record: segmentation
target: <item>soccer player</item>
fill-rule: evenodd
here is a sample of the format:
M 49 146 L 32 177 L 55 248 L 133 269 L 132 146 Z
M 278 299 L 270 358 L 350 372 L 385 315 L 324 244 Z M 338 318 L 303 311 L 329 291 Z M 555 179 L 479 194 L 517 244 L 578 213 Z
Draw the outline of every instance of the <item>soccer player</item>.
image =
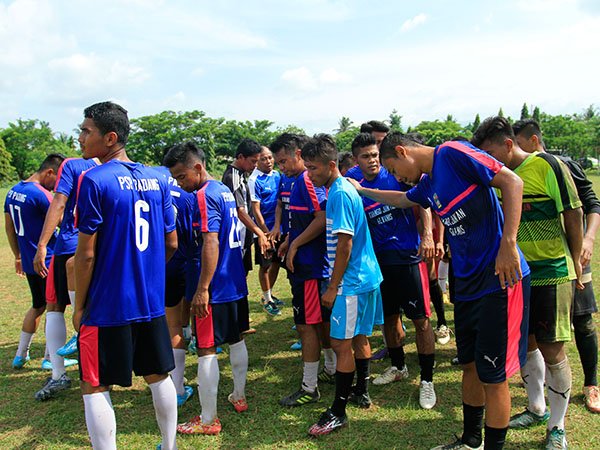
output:
M 600 222 L 600 202 L 594 192 L 592 183 L 587 177 L 581 165 L 567 156 L 558 155 L 557 158 L 564 162 L 571 174 L 583 207 L 584 215 L 584 234 L 581 257 L 583 290 L 576 290 L 573 301 L 572 318 L 575 339 L 581 362 L 584 375 L 584 382 L 583 393 L 586 406 L 591 412 L 600 413 L 600 392 L 597 381 L 598 353 L 598 339 L 592 314 L 598 311 L 593 289 L 591 263 L 595 238 Z M 538 123 L 533 119 L 527 119 L 513 123 L 513 127 L 519 147 L 529 153 L 545 151 L 541 130 Z
M 32 296 L 32 305 L 25 315 L 16 354 L 12 363 L 13 369 L 20 369 L 30 360 L 29 349 L 41 317 L 46 307 L 46 280 L 35 272 L 33 265 L 33 259 L 44 221 L 52 200 L 52 196 L 49 191 L 53 188 L 56 180 L 58 169 L 65 157 L 58 154 L 50 154 L 44 160 L 37 171 L 28 178 L 14 186 L 8 191 L 4 205 L 5 229 L 10 247 L 15 259 L 15 273 L 20 276 L 26 276 Z M 49 240 L 48 261 L 53 253 L 55 237 L 53 233 Z M 70 387 L 70 380 L 65 376 L 61 386 Z
M 512 169 L 523 181 L 522 217 L 517 238 L 520 247 L 531 269 L 531 302 L 527 362 L 521 371 L 528 395 L 529 405 L 525 411 L 511 418 L 509 426 L 513 428 L 524 428 L 547 420 L 546 448 L 567 448 L 564 423 L 569 400 L 572 379 L 571 371 L 564 348 L 564 343 L 570 341 L 570 312 L 573 293 L 572 280 L 581 278 L 581 266 L 580 262 L 583 232 L 581 203 L 577 195 L 575 186 L 567 168 L 554 156 L 544 153 L 528 154 L 519 147 L 510 124 L 505 118 L 497 116 L 485 119 L 474 134 L 473 143 Z M 545 371 L 551 412 L 548 417 L 543 392 Z
M 165 316 L 165 264 L 177 248 L 174 213 L 167 183 L 154 169 L 132 161 L 128 158 L 125 148 L 129 132 L 129 121 L 125 109 L 111 102 L 96 103 L 85 109 L 79 139 L 83 157 L 87 159 L 96 157 L 103 163 L 80 176 L 76 209 L 76 225 L 80 231 L 74 260 L 76 287 L 76 298 L 73 324 L 78 336 L 81 383 L 87 429 L 94 449 L 116 449 L 116 420 L 110 397 L 111 385 L 132 386 L 132 369 L 149 384 L 157 420 L 162 436 L 161 449 L 176 449 L 177 401 L 175 386 L 168 374 L 174 367 L 168 328 Z
M 228 399 L 236 411 L 241 413 L 248 409 L 245 392 L 248 363 L 248 353 L 242 334 L 248 327 L 249 322 L 248 293 L 242 255 L 242 241 L 238 233 L 237 205 L 233 194 L 223 183 L 210 179 L 205 167 L 205 154 L 193 142 L 173 146 L 167 154 L 163 163 L 168 168 L 180 187 L 188 192 L 197 191 L 194 209 L 194 222 L 199 223 L 201 234 L 201 271 L 192 303 L 197 341 L 198 367 L 198 389 L 202 411 L 200 415 L 177 427 L 178 432 L 185 434 L 220 434 L 221 424 L 217 416 L 217 398 L 219 379 L 219 369 L 215 347 L 228 343 L 234 388 Z
M 360 133 L 369 133 L 375 137 L 377 146 L 379 149 L 383 140 L 390 131 L 390 128 L 384 123 L 380 121 L 374 120 L 361 124 Z
M 331 343 L 337 358 L 335 379 L 336 391 L 332 406 L 323 413 L 317 423 L 310 427 L 309 434 L 315 436 L 327 434 L 347 425 L 346 405 L 350 396 L 369 398 L 368 393 L 369 363 L 371 352 L 368 338 L 372 333 L 374 325 L 383 323 L 383 313 L 379 286 L 383 279 L 375 254 L 362 202 L 359 196 L 346 179 L 341 176 L 337 167 L 337 150 L 333 137 L 326 135 L 317 135 L 302 148 L 302 155 L 310 178 L 317 187 L 324 187 L 328 189 L 326 216 L 327 230 L 327 252 L 331 270 L 331 278 L 322 298 L 322 305 L 331 309 Z M 355 370 L 357 375 L 357 384 L 352 388 Z M 370 406 L 370 400 L 363 405 Z
M 340 153 L 338 159 L 338 165 L 340 172 L 342 176 L 346 176 L 346 174 L 351 168 L 355 166 L 355 161 L 353 160 L 353 156 L 351 152 L 346 152 L 344 153 Z
M 294 134 L 282 134 L 270 146 L 279 167 L 287 177 L 294 180 L 289 196 L 289 206 L 290 220 L 288 237 L 279 250 L 279 255 L 285 255 L 291 289 L 295 324 L 301 339 L 303 367 L 303 377 L 300 389 L 281 399 L 279 403 L 283 406 L 294 407 L 318 401 L 320 397 L 318 382 L 332 382 L 335 374 L 335 356 L 329 341 L 329 310 L 321 306 L 321 294 L 328 278 L 328 266 L 326 250 L 325 221 L 326 191 L 324 187 L 316 187 L 308 176 L 301 154 L 301 146 L 305 140 Z M 322 346 L 326 362 L 323 370 L 319 374 L 319 365 L 321 348 Z
M 281 177 L 278 171 L 273 170 L 274 161 L 271 149 L 263 146 L 256 167 L 248 179 L 248 188 L 251 201 L 252 215 L 257 226 L 268 236 L 271 232 L 275 223 L 278 190 Z M 259 267 L 258 279 L 263 293 L 262 304 L 267 313 L 274 315 L 280 314 L 278 307 L 282 302 L 272 295 L 272 290 L 277 278 L 280 265 L 275 253 L 279 246 L 271 248 L 263 255 L 259 246 L 258 239 L 255 237 L 255 262 Z
M 453 262 L 456 338 L 458 357 L 463 369 L 462 391 L 464 432 L 461 437 L 451 444 L 435 447 L 439 449 L 476 449 L 482 446 L 482 424 L 485 409 L 485 448 L 503 448 L 510 414 L 510 395 L 507 381 L 525 361 L 527 329 L 527 312 L 529 285 L 529 269 L 516 243 L 521 207 L 522 180 L 496 160 L 467 143 L 447 142 L 435 148 L 417 143 L 409 136 L 394 132 L 386 137 L 380 149 L 380 157 L 383 165 L 399 182 L 416 185 L 407 192 L 367 189 L 350 179 L 361 194 L 380 202 L 403 208 L 419 205 L 432 208 L 440 217 L 446 229 Z M 502 209 L 493 188 L 498 188 L 503 196 Z
M 384 332 L 392 366 L 372 381 L 377 385 L 382 385 L 408 378 L 408 370 L 405 364 L 404 343 L 405 334 L 400 318 L 401 308 L 412 321 L 416 330 L 416 341 L 421 374 L 419 402 L 424 409 L 430 409 L 435 405 L 436 397 L 433 382 L 433 374 L 435 343 L 433 331 L 429 319 L 430 314 L 429 279 L 428 268 L 421 255 L 433 259 L 433 243 L 430 211 L 420 207 L 424 240 L 420 242 L 414 211 L 381 204 L 363 196 L 363 205 L 376 255 L 383 277 L 381 288 L 384 316 Z M 357 165 L 345 174 L 359 182 L 362 186 L 374 189 L 407 191 L 409 186 L 399 182 L 380 166 L 379 153 L 375 137 L 368 133 L 359 133 L 352 142 L 352 152 Z

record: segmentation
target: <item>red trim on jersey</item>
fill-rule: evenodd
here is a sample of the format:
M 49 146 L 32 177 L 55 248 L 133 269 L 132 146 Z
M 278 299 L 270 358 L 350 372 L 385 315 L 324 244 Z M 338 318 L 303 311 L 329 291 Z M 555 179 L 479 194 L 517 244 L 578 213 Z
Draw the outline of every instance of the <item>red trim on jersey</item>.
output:
M 51 193 L 40 184 L 36 182 L 35 182 L 32 184 L 36 187 L 46 196 L 47 200 L 51 203 L 53 199 L 53 197 Z
M 477 161 L 495 173 L 498 173 L 502 169 L 503 165 L 490 156 L 486 154 L 479 152 L 468 146 L 456 141 L 449 142 L 443 143 L 440 147 L 444 146 L 448 146 L 465 154 L 469 156 Z
M 82 182 L 84 176 L 87 171 L 87 170 L 81 173 L 78 179 L 77 183 L 76 194 L 76 198 L 75 207 L 73 212 L 74 220 L 74 228 L 78 228 L 78 224 L 77 205 L 79 197 L 80 189 Z
M 76 159 L 78 158 L 67 158 L 65 159 L 64 159 L 59 168 L 57 173 L 57 177 L 54 188 L 54 191 L 56 191 L 61 178 L 62 173 L 64 165 L 69 161 Z
M 418 265 L 420 275 L 421 287 L 423 295 L 424 304 L 426 317 L 429 318 L 431 315 L 431 305 L 429 285 L 429 272 L 426 261 L 421 261 Z
M 321 211 L 321 209 L 315 189 L 314 185 L 308 176 L 308 172 L 305 171 L 303 176 L 308 193 L 311 200 L 311 202 L 315 211 Z
M 291 192 L 289 191 L 282 191 L 280 194 L 280 196 L 290 196 L 291 194 Z
M 309 207 L 297 206 L 290 205 L 289 209 L 295 211 L 309 211 Z
M 51 258 L 50 263 L 48 267 L 48 274 L 46 280 L 46 286 L 45 295 L 47 303 L 56 304 L 57 302 L 57 298 L 54 280 L 54 269 L 55 257 L 54 254 Z
M 439 215 L 442 216 L 449 212 L 455 205 L 461 201 L 478 187 L 478 185 L 477 184 L 473 184 L 470 186 L 464 191 L 456 197 L 442 210 L 436 213 Z
M 201 349 L 205 349 L 210 348 L 215 346 L 214 332 L 213 315 L 213 311 L 212 306 L 210 303 L 208 306 L 208 315 L 203 318 L 199 318 L 198 316 L 194 316 L 195 320 L 195 325 L 197 344 L 197 348 Z
M 304 281 L 304 299 L 305 319 L 305 323 L 308 325 L 322 323 L 321 306 L 318 283 L 318 280 L 314 279 Z
M 94 326 L 81 325 L 78 338 L 79 356 L 81 375 L 82 381 L 86 382 L 93 386 L 100 386 L 100 380 L 99 345 L 99 328 Z
M 208 227 L 208 217 L 206 201 L 206 197 L 205 190 L 209 183 L 205 183 L 205 184 L 197 193 L 197 199 L 200 212 L 201 226 L 201 232 L 205 233 L 209 232 Z
M 376 202 L 369 206 L 364 208 L 365 211 L 368 211 L 375 208 L 382 205 L 380 204 L 382 203 Z
M 521 338 L 521 325 L 523 318 L 523 293 L 522 280 L 515 285 L 507 288 L 507 336 L 506 357 L 505 370 L 507 379 L 520 370 L 519 353 L 519 346 Z

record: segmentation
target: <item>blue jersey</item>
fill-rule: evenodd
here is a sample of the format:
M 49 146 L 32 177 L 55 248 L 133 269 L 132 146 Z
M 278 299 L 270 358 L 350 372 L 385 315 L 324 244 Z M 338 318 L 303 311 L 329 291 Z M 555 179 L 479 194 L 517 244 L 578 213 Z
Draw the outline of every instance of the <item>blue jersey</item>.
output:
M 238 218 L 235 198 L 227 186 L 215 180 L 208 180 L 197 192 L 197 198 L 195 216 L 199 221 L 201 233 L 218 233 L 219 251 L 217 266 L 210 285 L 210 291 L 211 303 L 224 303 L 238 300 L 248 295 L 246 280 L 246 274 L 243 263 L 242 252 L 242 244 L 239 233 L 240 223 Z
M 498 277 L 495 273 L 495 261 L 499 248 L 504 221 L 503 213 L 496 195 L 489 183 L 503 166 L 494 158 L 465 142 L 446 142 L 435 149 L 431 176 L 424 175 L 417 186 L 407 192 L 408 199 L 427 207 L 431 207 L 439 216 L 445 228 L 452 257 L 455 280 L 456 301 L 465 301 L 477 299 L 501 289 Z M 523 276 L 529 275 L 529 268 L 519 249 Z
M 278 171 L 273 170 L 267 174 L 255 169 L 250 176 L 248 180 L 248 187 L 252 202 L 260 202 L 260 210 L 266 225 L 269 230 L 273 228 L 275 221 L 275 212 L 277 204 L 278 194 L 278 190 L 281 176 Z
M 80 175 L 98 164 L 92 159 L 86 160 L 82 158 L 68 158 L 63 161 L 58 171 L 57 178 L 54 191 L 67 197 L 67 201 L 65 207 L 62 220 L 60 226 L 60 231 L 56 242 L 54 254 L 59 255 L 73 254 L 76 251 L 78 230 L 74 225 L 74 215 L 76 203 L 77 191 L 77 185 Z
M 76 221 L 80 233 L 96 236 L 96 249 L 95 260 L 82 323 L 91 326 L 118 326 L 130 323 L 149 321 L 165 314 L 164 298 L 165 290 L 165 234 L 175 230 L 175 218 L 167 181 L 152 168 L 137 163 L 112 160 L 86 172 L 81 176 L 78 191 Z
M 352 236 L 352 247 L 349 261 L 343 276 L 342 282 L 338 289 L 338 295 L 355 295 L 369 292 L 379 287 L 383 279 L 379 265 L 376 258 L 366 217 L 360 197 L 352 185 L 344 177 L 338 177 L 332 184 L 329 190 L 326 209 L 327 237 L 327 251 L 331 269 L 333 271 L 337 244 L 339 234 L 347 234 Z
M 382 204 L 364 196 L 363 201 L 364 210 L 367 216 L 374 248 L 380 265 L 393 265 L 418 263 L 421 259 L 417 254 L 420 241 L 413 208 L 404 209 Z M 380 171 L 373 180 L 366 180 L 359 167 L 355 166 L 346 172 L 346 177 L 352 178 L 358 181 L 363 187 L 381 190 L 388 190 L 409 191 L 409 186 L 403 183 L 399 183 L 384 167 L 380 167 Z
M 290 244 L 307 228 L 314 218 L 314 212 L 325 211 L 326 203 L 326 190 L 322 187 L 315 187 L 305 170 L 297 179 L 293 186 L 290 196 L 290 205 L 291 227 L 289 233 L 289 240 Z M 289 274 L 290 279 L 295 282 L 311 279 L 319 279 L 328 278 L 329 268 L 326 251 L 326 234 L 324 229 L 321 234 L 309 242 L 299 247 L 294 260 L 294 272 Z
M 282 204 L 282 208 L 281 229 L 281 234 L 284 236 L 288 234 L 290 229 L 291 223 L 291 219 L 289 207 L 290 203 L 290 197 L 292 189 L 297 177 L 288 177 L 282 173 L 278 190 L 278 200 L 281 200 Z
M 4 205 L 4 212 L 10 214 L 14 227 L 21 257 L 22 269 L 27 274 L 35 274 L 33 266 L 33 259 L 37 250 L 37 245 L 48 209 L 52 200 L 52 194 L 38 183 L 22 181 L 8 191 Z M 53 235 L 47 246 L 47 254 L 46 265 L 48 265 L 54 249 L 56 236 Z

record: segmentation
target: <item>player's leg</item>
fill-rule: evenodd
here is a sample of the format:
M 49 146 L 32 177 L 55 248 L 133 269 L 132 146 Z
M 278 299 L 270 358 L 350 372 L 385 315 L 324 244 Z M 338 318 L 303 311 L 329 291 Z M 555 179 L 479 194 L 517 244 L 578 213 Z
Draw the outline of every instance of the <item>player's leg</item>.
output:
M 234 407 L 237 412 L 245 412 L 248 408 L 248 404 L 246 398 L 245 389 L 247 380 L 248 362 L 248 353 L 245 341 L 241 332 L 249 328 L 249 306 L 247 297 L 243 297 L 242 299 L 226 304 L 227 310 L 228 321 L 217 327 L 221 336 L 217 342 L 227 342 L 229 345 L 229 355 L 233 378 L 233 392 L 228 395 L 228 400 Z
M 66 255 L 57 258 L 62 259 L 66 259 L 64 266 L 64 270 L 66 273 L 66 277 L 62 274 L 54 274 L 57 281 L 56 289 L 58 297 L 67 295 L 71 305 L 75 310 L 75 290 L 74 267 L 74 257 L 71 255 Z M 65 357 L 69 356 L 77 352 L 77 333 L 74 333 L 68 341 L 56 351 L 59 356 Z M 55 270 L 63 270 L 62 260 L 55 268 Z M 64 284 L 66 281 L 66 288 Z
M 44 312 L 46 307 L 45 286 L 46 280 L 35 274 L 33 275 L 28 274 L 27 279 L 32 297 L 32 305 L 25 315 L 23 322 L 19 340 L 19 344 L 11 366 L 16 369 L 22 368 L 29 360 L 29 349 L 35 333 L 37 330 L 41 317 Z
M 322 314 L 323 322 L 318 327 L 321 346 L 324 357 L 324 365 L 318 376 L 318 382 L 325 383 L 333 384 L 335 381 L 336 364 L 337 362 L 335 353 L 332 348 L 330 334 L 330 310 L 322 307 Z
M 354 353 L 354 358 L 356 374 L 356 383 L 353 387 L 350 395 L 349 402 L 356 404 L 359 408 L 369 408 L 372 403 L 369 395 L 368 388 L 370 373 L 370 367 L 371 349 L 369 339 L 364 335 L 358 335 L 353 338 L 352 345 Z
M 439 261 L 438 259 L 433 258 L 426 261 L 428 274 L 428 286 L 432 305 L 433 304 L 437 320 L 435 331 L 435 337 L 438 344 L 443 345 L 447 344 L 450 339 L 450 331 L 447 326 L 442 289 L 439 283 L 436 267 Z
M 272 264 L 272 257 L 273 253 L 269 251 L 269 255 L 263 255 L 259 248 L 257 239 L 254 240 L 255 246 L 255 264 L 259 266 L 258 277 L 262 293 L 261 304 L 266 312 L 271 315 L 279 315 L 280 312 L 272 297 L 271 282 L 269 275 L 269 270 Z
M 273 295 L 274 286 L 277 280 L 280 268 L 280 263 L 276 255 L 277 246 L 273 255 L 271 264 L 268 270 L 269 283 L 271 290 L 271 296 L 273 300 L 278 307 L 283 305 L 284 303 L 279 299 Z

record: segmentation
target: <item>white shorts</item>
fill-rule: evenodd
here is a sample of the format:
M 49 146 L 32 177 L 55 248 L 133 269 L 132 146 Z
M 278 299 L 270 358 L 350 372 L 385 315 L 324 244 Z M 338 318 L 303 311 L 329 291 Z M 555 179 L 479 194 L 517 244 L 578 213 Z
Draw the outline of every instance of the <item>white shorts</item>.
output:
M 370 336 L 375 325 L 383 324 L 383 313 L 381 293 L 379 287 L 369 292 L 355 295 L 338 295 L 333 306 L 330 321 L 330 337 L 340 340 L 350 339 L 358 335 Z

